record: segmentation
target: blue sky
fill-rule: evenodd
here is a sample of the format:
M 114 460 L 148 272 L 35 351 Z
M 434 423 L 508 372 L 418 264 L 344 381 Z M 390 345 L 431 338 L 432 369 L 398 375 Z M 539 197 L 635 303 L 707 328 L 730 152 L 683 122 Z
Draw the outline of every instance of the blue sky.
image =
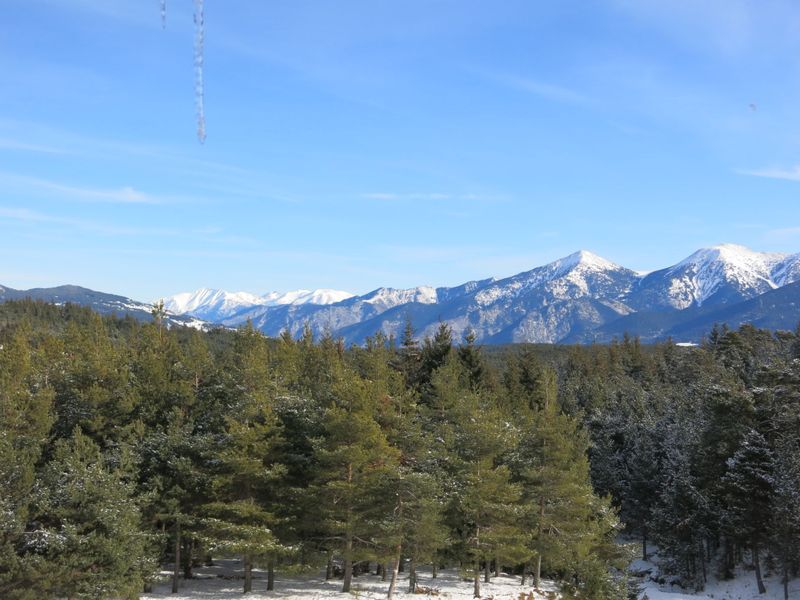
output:
M 584 248 L 631 268 L 648 270 L 673 264 L 701 246 L 733 241 L 760 250 L 800 252 L 800 4 L 791 0 L 571 0 L 294 0 L 290 2 L 205 0 L 205 145 L 195 137 L 192 0 L 167 0 L 166 29 L 162 29 L 158 0 L 5 0 L 0 29 L 0 214 L 1 284 L 19 288 L 73 283 L 146 300 L 204 286 L 256 292 L 324 287 L 364 292 L 379 286 L 454 285 L 471 279 L 514 274 Z

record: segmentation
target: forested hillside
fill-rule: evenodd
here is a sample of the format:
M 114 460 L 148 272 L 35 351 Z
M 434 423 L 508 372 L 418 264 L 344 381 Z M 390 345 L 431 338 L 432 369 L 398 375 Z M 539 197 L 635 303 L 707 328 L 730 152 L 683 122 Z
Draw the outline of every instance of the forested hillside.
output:
M 585 347 L 505 347 L 486 355 L 470 336 L 460 344 L 443 324 L 434 337 L 417 341 L 410 327 L 397 345 L 378 334 L 361 347 L 348 348 L 332 337 L 267 338 L 251 327 L 206 332 L 166 326 L 157 310 L 151 323 L 97 316 L 88 309 L 23 301 L 0 305 L 0 597 L 14 599 L 135 597 L 150 586 L 162 565 L 175 564 L 174 584 L 212 557 L 237 556 L 244 560 L 243 592 L 252 589 L 251 569 L 257 564 L 268 570 L 267 588 L 279 590 L 281 573 L 321 566 L 348 591 L 359 569 L 379 566 L 391 598 L 402 565 L 412 586 L 419 566 L 460 566 L 480 596 L 480 585 L 502 570 L 538 582 L 544 576 L 560 581 L 564 597 L 597 600 L 628 597 L 624 567 L 630 557 L 616 541 L 623 530 L 659 547 L 669 569 L 684 585 L 700 589 L 711 573 L 729 577 L 740 563 L 752 564 L 759 581 L 763 570 L 780 573 L 786 582 L 800 570 L 800 336 L 749 329 L 712 331 L 703 347 L 642 346 L 635 340 Z

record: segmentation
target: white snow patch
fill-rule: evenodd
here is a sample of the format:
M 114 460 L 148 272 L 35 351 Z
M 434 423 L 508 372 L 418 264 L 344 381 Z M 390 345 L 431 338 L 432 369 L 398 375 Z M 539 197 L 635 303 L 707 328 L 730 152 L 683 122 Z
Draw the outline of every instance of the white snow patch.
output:
M 286 600 L 315 599 L 319 600 L 360 598 L 365 599 L 386 599 L 389 582 L 373 575 L 362 575 L 353 578 L 351 593 L 340 593 L 342 583 L 340 579 L 325 581 L 322 573 L 311 576 L 285 576 L 276 571 L 275 591 L 266 592 L 266 571 L 259 569 L 253 569 L 253 591 L 245 597 L 254 600 L 265 600 L 279 598 Z M 239 600 L 242 596 L 243 575 L 240 560 L 215 560 L 215 566 L 195 569 L 196 579 L 181 580 L 178 594 L 171 594 L 170 571 L 162 571 L 162 578 L 152 593 L 144 594 L 140 598 L 147 600 L 166 598 L 174 600 Z M 559 597 L 554 582 L 544 581 L 539 591 L 535 591 L 531 585 L 521 586 L 519 577 L 502 574 L 488 584 L 481 582 L 481 597 L 497 600 L 518 600 L 521 594 L 533 593 L 533 600 L 546 600 Z M 438 590 L 438 598 L 456 600 L 473 600 L 473 582 L 464 580 L 455 569 L 441 570 L 436 579 L 432 578 L 430 570 L 418 570 L 418 585 Z M 407 572 L 400 575 L 395 596 L 399 598 L 426 598 L 427 594 L 412 594 L 407 592 Z
M 364 302 L 370 304 L 374 304 L 383 306 L 387 308 L 411 302 L 415 302 L 425 304 L 431 304 L 436 303 L 438 299 L 438 295 L 435 288 L 430 286 L 421 286 L 407 289 L 379 288 L 365 298 Z

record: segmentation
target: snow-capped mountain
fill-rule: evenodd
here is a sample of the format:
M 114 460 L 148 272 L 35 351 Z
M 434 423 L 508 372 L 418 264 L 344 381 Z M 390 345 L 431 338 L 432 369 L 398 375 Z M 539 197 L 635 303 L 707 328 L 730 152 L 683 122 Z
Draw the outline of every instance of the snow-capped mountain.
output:
M 303 290 L 302 289 L 283 293 L 277 292 L 270 292 L 262 297 L 262 304 L 268 306 L 312 304 L 319 305 L 325 305 L 337 303 L 353 296 L 353 294 L 344 291 L 329 289 Z
M 218 321 L 250 307 L 261 305 L 263 301 L 261 297 L 245 292 L 229 292 L 206 288 L 202 288 L 194 292 L 181 293 L 164 299 L 164 307 L 168 312 L 179 315 L 186 314 L 210 321 Z
M 41 301 L 58 305 L 73 304 L 89 307 L 97 313 L 106 315 L 115 314 L 119 316 L 128 315 L 142 321 L 151 321 L 153 305 L 118 295 L 101 292 L 74 285 L 64 285 L 50 288 L 37 288 L 25 290 L 17 290 L 12 288 L 0 286 L 0 302 L 29 299 Z M 197 328 L 202 328 L 209 324 L 190 316 L 186 315 L 174 315 L 168 314 L 165 320 L 168 325 L 186 326 Z
M 800 281 L 800 254 L 787 255 L 783 260 L 776 264 L 771 273 L 771 279 L 778 287 L 782 287 L 798 281 Z
M 358 343 L 378 331 L 399 337 L 407 319 L 411 319 L 420 338 L 432 334 L 442 320 L 450 325 L 457 341 L 470 329 L 485 343 L 607 340 L 626 331 L 636 336 L 640 325 L 646 339 L 660 339 L 670 335 L 670 328 L 691 318 L 700 320 L 692 332 L 711 326 L 714 307 L 728 307 L 800 280 L 800 254 L 788 255 L 755 252 L 741 246 L 725 244 L 699 250 L 674 266 L 644 275 L 586 251 L 580 251 L 551 263 L 511 277 L 470 282 L 454 288 L 424 286 L 407 289 L 382 288 L 329 305 L 258 307 L 241 312 L 223 322 L 232 327 L 248 319 L 268 335 L 277 335 L 285 329 L 297 336 L 307 323 L 317 335 L 327 332 Z M 619 331 L 613 327 L 615 323 L 630 325 L 630 329 Z M 690 311 L 701 307 L 703 311 L 699 317 Z
M 451 325 L 455 338 L 459 339 L 471 328 L 481 340 L 502 341 L 558 341 L 574 331 L 601 324 L 631 311 L 620 299 L 637 282 L 638 274 L 589 252 L 582 251 L 546 265 L 502 280 L 489 279 L 470 282 L 454 288 L 421 287 L 406 289 L 383 288 L 327 306 L 289 307 L 260 307 L 239 313 L 223 323 L 232 327 L 248 319 L 268 335 L 277 335 L 286 328 L 295 336 L 307 323 L 316 334 L 328 332 L 344 336 L 347 341 L 360 341 L 379 330 L 388 335 L 400 336 L 407 318 L 411 318 L 421 336 L 431 334 L 442 320 Z
M 437 306 L 440 298 L 459 293 L 455 288 L 435 288 L 422 286 L 408 289 L 379 288 L 361 296 L 351 296 L 341 301 L 322 306 L 311 304 L 289 304 L 281 306 L 264 306 L 246 310 L 222 322 L 227 326 L 235 326 L 249 320 L 258 328 L 269 334 L 287 329 L 294 335 L 299 333 L 307 322 L 317 335 L 327 331 L 334 332 L 369 321 L 396 307 L 404 307 L 419 304 Z M 459 287 L 464 294 L 469 288 L 469 283 Z
M 203 289 L 164 299 L 171 323 L 194 325 L 205 321 L 235 328 L 248 320 L 267 335 L 276 336 L 286 329 L 296 337 L 307 324 L 317 336 L 329 333 L 351 343 L 360 343 L 378 331 L 399 338 L 409 318 L 419 337 L 431 336 L 442 321 L 451 326 L 456 343 L 471 329 L 481 343 L 607 341 L 628 333 L 649 342 L 671 337 L 678 341 L 698 341 L 716 322 L 737 326 L 746 322 L 770 328 L 794 329 L 800 319 L 800 254 L 761 253 L 729 243 L 699 250 L 672 266 L 643 275 L 584 250 L 539 267 L 502 279 L 489 278 L 452 287 L 379 288 L 357 297 L 342 291 L 323 289 L 264 294 Z M 36 290 L 19 291 L 0 286 L 0 301 L 28 297 L 59 303 L 66 302 L 88 305 L 99 312 L 125 314 L 144 319 L 151 319 L 149 304 L 73 286 Z
M 693 306 L 724 304 L 748 299 L 796 280 L 800 272 L 797 256 L 792 257 L 782 254 L 756 252 L 742 246 L 731 244 L 722 244 L 708 248 L 700 249 L 674 266 L 645 275 L 631 297 L 631 303 L 639 309 L 683 309 Z
M 339 302 L 352 296 L 350 293 L 333 289 L 297 290 L 283 293 L 271 292 L 261 296 L 246 292 L 232 292 L 206 288 L 202 288 L 193 292 L 180 293 L 164 299 L 165 308 L 172 314 L 187 315 L 214 322 L 220 322 L 233 318 L 238 314 L 251 311 L 252 309 L 288 305 L 301 305 L 305 304 L 324 305 Z

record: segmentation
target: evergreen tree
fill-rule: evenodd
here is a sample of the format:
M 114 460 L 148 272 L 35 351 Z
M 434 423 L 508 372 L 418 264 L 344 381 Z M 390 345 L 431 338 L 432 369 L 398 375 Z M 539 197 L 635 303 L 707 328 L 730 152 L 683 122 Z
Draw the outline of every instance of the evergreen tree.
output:
M 762 435 L 754 430 L 750 430 L 745 436 L 736 452 L 728 462 L 728 470 L 723 479 L 727 502 L 725 518 L 727 530 L 732 537 L 750 549 L 756 576 L 759 593 L 765 593 L 766 589 L 762 579 L 759 556 L 762 545 L 766 538 L 771 516 L 772 501 L 775 488 L 773 454 Z
M 792 574 L 797 574 L 800 568 L 800 440 L 787 441 L 778 450 L 775 463 L 775 486 L 773 502 L 773 513 L 771 521 L 771 532 L 770 547 L 774 550 L 780 565 L 782 582 L 785 600 L 789 600 L 789 582 Z
M 540 409 L 534 412 L 529 426 L 524 427 L 516 458 L 517 475 L 522 485 L 528 521 L 533 532 L 530 548 L 534 556 L 534 586 L 540 586 L 541 571 L 570 573 L 581 582 L 579 588 L 588 597 L 601 598 L 610 588 L 608 573 L 597 565 L 614 556 L 611 538 L 617 527 L 616 518 L 607 501 L 597 498 L 594 494 L 589 480 L 588 439 L 576 420 L 560 413 L 555 400 L 551 399 Z M 595 596 L 589 595 L 588 589 L 594 590 Z
M 386 493 L 388 475 L 395 470 L 399 452 L 391 447 L 375 418 L 375 395 L 370 383 L 362 380 L 354 373 L 347 371 L 333 387 L 334 403 L 325 410 L 324 437 L 317 449 L 318 470 L 316 485 L 319 512 L 324 521 L 329 540 L 342 556 L 344 576 L 342 592 L 350 592 L 354 561 L 373 556 L 378 546 L 375 537 L 393 504 L 391 496 Z
M 8 337 L 3 337 L 0 355 L 0 517 L 0 598 L 36 598 L 41 592 L 44 580 L 49 578 L 47 563 L 40 555 L 24 551 L 28 543 L 26 528 L 31 517 L 30 505 L 35 496 L 34 485 L 37 464 L 40 460 L 51 427 L 54 422 L 52 389 L 38 377 L 34 369 L 35 357 L 28 338 L 31 334 L 30 326 L 25 322 Z
M 46 466 L 37 484 L 37 497 L 32 518 L 36 526 L 27 536 L 25 549 L 28 553 L 43 557 L 49 574 L 37 583 L 40 594 L 101 600 L 111 597 L 137 598 L 146 580 L 153 575 L 157 565 L 148 554 L 147 537 L 140 528 L 141 518 L 134 496 L 135 484 L 124 468 L 111 466 L 92 440 L 76 429 L 71 439 L 57 442 L 53 459 Z
M 266 339 L 251 327 L 245 327 L 237 332 L 229 370 L 233 391 L 231 395 L 232 409 L 226 420 L 224 446 L 215 459 L 211 486 L 215 501 L 204 506 L 203 511 L 207 516 L 202 522 L 211 548 L 229 554 L 242 555 L 244 568 L 244 593 L 252 592 L 252 569 L 254 560 L 266 557 L 270 568 L 269 590 L 273 586 L 272 568 L 276 556 L 282 549 L 275 533 L 278 490 L 286 469 L 278 462 L 276 449 L 280 441 L 278 422 L 273 412 L 274 394 Z

